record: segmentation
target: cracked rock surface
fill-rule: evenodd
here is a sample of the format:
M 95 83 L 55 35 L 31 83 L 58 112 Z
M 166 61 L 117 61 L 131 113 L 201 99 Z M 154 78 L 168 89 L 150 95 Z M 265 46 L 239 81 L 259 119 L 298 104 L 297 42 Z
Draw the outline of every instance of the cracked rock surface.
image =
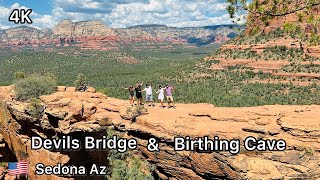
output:
M 114 99 L 94 91 L 88 92 L 75 92 L 65 87 L 59 87 L 60 92 L 50 95 L 40 97 L 45 107 L 43 116 L 38 119 L 33 118 L 27 113 L 26 108 L 28 104 L 12 100 L 12 94 L 11 87 L 0 87 L 0 95 L 3 100 L 0 110 L 0 132 L 4 140 L 19 161 L 28 156 L 31 167 L 31 172 L 34 172 L 34 166 L 41 160 L 44 164 L 53 165 L 58 163 L 69 164 L 76 161 L 76 156 L 67 153 L 53 152 L 43 149 L 35 151 L 30 149 L 30 136 L 35 135 L 48 138 L 64 135 L 76 135 L 81 136 L 105 131 L 111 127 L 120 132 L 127 138 L 136 138 L 139 144 L 137 154 L 156 166 L 156 172 L 161 179 L 262 179 L 309 179 L 315 179 L 320 178 L 320 105 L 298 106 L 289 106 L 275 105 L 267 106 L 234 108 L 218 107 L 208 104 L 177 104 L 177 109 L 160 109 L 160 107 L 148 107 L 148 113 L 137 117 L 133 124 L 126 113 L 129 101 Z M 227 152 L 203 152 L 173 151 L 173 141 L 176 136 L 189 136 L 193 138 L 208 136 L 213 139 L 215 135 L 222 139 L 239 139 L 241 143 L 246 137 L 250 136 L 260 139 L 284 139 L 287 144 L 287 149 L 281 152 L 275 151 L 248 151 L 242 148 L 239 154 L 233 155 Z M 150 136 L 159 139 L 161 151 L 156 153 L 148 152 L 147 143 Z M 49 176 L 45 179 L 58 179 L 62 177 Z M 91 152 L 92 157 L 99 156 L 98 152 Z M 30 178 L 41 178 L 31 174 Z

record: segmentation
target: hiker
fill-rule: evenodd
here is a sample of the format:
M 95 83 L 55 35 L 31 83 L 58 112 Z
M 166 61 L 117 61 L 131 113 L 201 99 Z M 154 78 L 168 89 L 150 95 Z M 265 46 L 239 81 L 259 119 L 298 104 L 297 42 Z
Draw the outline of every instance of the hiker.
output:
M 133 106 L 134 105 L 135 97 L 134 99 L 135 91 L 135 90 L 133 86 L 132 85 L 128 88 L 122 88 L 129 91 L 129 93 L 130 105 Z
M 154 103 L 152 91 L 152 84 L 150 81 L 150 84 L 151 85 L 147 84 L 145 89 L 143 90 L 142 91 L 142 92 L 146 92 L 146 101 L 148 106 L 153 106 L 154 108 L 154 104 L 152 103 Z
M 165 88 L 162 88 L 161 84 L 160 86 L 159 84 L 159 88 L 157 92 L 156 92 L 158 95 L 158 101 L 160 102 L 161 106 L 161 108 L 164 108 L 165 107 L 163 103 L 164 99 L 164 94 Z
M 137 83 L 136 86 L 135 90 L 136 92 L 136 96 L 138 103 L 138 105 L 143 105 L 142 102 L 142 89 L 141 88 L 143 84 L 143 81 L 141 84 Z
M 174 90 L 174 88 L 167 83 L 165 88 L 167 100 L 168 102 L 168 108 L 172 108 L 171 107 L 175 108 L 174 103 L 173 95 L 172 94 Z

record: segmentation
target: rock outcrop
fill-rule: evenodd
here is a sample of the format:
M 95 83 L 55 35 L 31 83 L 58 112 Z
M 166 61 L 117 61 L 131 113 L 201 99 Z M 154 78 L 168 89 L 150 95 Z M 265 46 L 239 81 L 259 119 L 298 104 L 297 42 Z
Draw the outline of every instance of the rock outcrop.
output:
M 268 33 L 272 31 L 277 28 L 283 28 L 284 23 L 292 23 L 295 25 L 299 26 L 308 33 L 308 31 L 314 28 L 319 28 L 320 26 L 318 23 L 314 24 L 309 21 L 309 17 L 319 17 L 320 13 L 320 5 L 315 1 L 311 2 L 306 0 L 304 0 L 293 2 L 279 2 L 273 1 L 257 0 L 256 7 L 267 12 L 269 11 L 270 14 L 277 14 L 274 16 L 267 18 L 263 12 L 262 14 L 256 13 L 249 13 L 247 27 L 244 34 L 249 35 L 253 31 L 258 29 L 258 30 L 263 32 Z M 273 7 L 279 8 L 278 12 L 272 12 L 275 10 L 270 8 Z M 316 4 L 313 6 L 307 5 L 307 3 Z M 281 7 L 282 11 L 279 11 Z M 267 21 L 267 19 L 271 19 Z M 301 8 L 306 7 L 308 8 Z M 274 5 L 277 4 L 279 5 Z
M 204 58 L 205 61 L 212 60 L 216 60 L 214 64 L 209 63 L 209 68 L 214 70 L 235 69 L 235 71 L 251 71 L 255 74 L 259 73 L 271 75 L 270 79 L 262 77 L 254 82 L 281 83 L 288 84 L 288 82 L 292 82 L 297 85 L 304 84 L 304 85 L 319 84 L 320 75 L 319 73 L 320 55 L 319 32 L 319 24 L 315 17 L 320 16 L 320 6 L 318 3 L 304 0 L 291 2 L 285 1 L 280 2 L 274 1 L 259 0 L 252 3 L 252 8 L 258 8 L 261 12 L 256 14 L 254 10 L 249 12 L 245 30 L 243 34 L 221 46 L 220 51 L 209 57 Z M 311 3 L 318 4 L 308 8 L 303 8 L 307 2 Z M 274 14 L 279 14 L 268 17 L 267 13 Z M 274 79 L 283 79 L 281 82 Z M 266 11 L 266 14 L 260 13 Z M 311 83 L 307 82 L 312 79 Z
M 127 108 L 129 103 L 127 101 L 110 98 L 93 90 L 89 92 L 74 92 L 74 88 L 59 87 L 59 92 L 46 96 L 40 97 L 46 108 L 42 117 L 37 119 L 31 117 L 26 110 L 27 104 L 13 100 L 10 94 L 10 87 L 0 87 L 3 101 L 0 110 L 0 116 L 1 120 L 0 129 L 3 138 L 18 160 L 27 158 L 30 163 L 30 178 L 35 179 L 58 179 L 54 176 L 37 176 L 33 173 L 35 164 L 41 162 L 50 165 L 59 163 L 66 164 L 87 164 L 94 163 L 107 165 L 104 159 L 107 153 L 94 151 L 90 152 L 82 151 L 72 153 L 68 152 L 51 152 L 43 149 L 36 151 L 30 149 L 30 136 L 35 135 L 45 138 L 60 137 L 65 134 L 80 138 L 86 135 L 101 136 L 107 129 L 112 128 L 121 133 L 124 137 L 137 139 L 139 146 L 135 153 L 144 158 L 156 167 L 156 175 L 161 179 L 262 179 L 315 179 L 320 178 L 320 126 L 319 122 L 320 112 L 320 106 L 316 105 L 304 106 L 269 106 L 238 108 L 222 108 L 207 104 L 178 104 L 176 109 L 148 108 L 148 113 L 137 117 L 134 123 L 128 120 Z M 178 136 L 195 138 L 206 136 L 212 137 L 217 136 L 221 139 L 238 139 L 242 140 L 248 136 L 252 136 L 258 139 L 284 139 L 288 145 L 286 151 L 248 151 L 242 148 L 239 154 L 233 155 L 227 152 L 173 151 L 173 139 Z M 155 153 L 147 151 L 147 143 L 150 136 L 158 139 L 160 143 L 160 151 Z M 84 156 L 92 158 L 80 158 Z
M 110 36 L 114 35 L 114 34 L 113 30 L 105 25 L 100 21 L 89 21 L 77 22 L 73 22 L 70 20 L 62 20 L 53 30 L 53 32 L 55 36 L 65 36 L 69 37 L 74 36 Z

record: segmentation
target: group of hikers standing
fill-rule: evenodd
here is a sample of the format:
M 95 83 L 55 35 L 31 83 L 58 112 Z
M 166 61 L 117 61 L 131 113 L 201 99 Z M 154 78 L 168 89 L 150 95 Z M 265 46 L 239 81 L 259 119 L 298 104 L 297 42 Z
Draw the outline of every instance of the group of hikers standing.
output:
M 151 81 L 150 84 L 146 84 L 146 88 L 142 89 L 143 83 L 137 83 L 135 88 L 132 85 L 128 88 L 124 88 L 124 89 L 129 91 L 130 105 L 132 105 L 133 106 L 135 102 L 135 96 L 137 99 L 137 104 L 142 105 L 143 105 L 143 100 L 142 93 L 145 92 L 146 94 L 146 102 L 148 106 L 155 106 L 154 103 L 152 85 Z M 158 90 L 154 92 L 158 94 L 158 100 L 161 105 L 161 108 L 165 108 L 164 103 L 165 96 L 166 96 L 168 104 L 168 108 L 175 108 L 174 102 L 173 95 L 174 88 L 168 84 L 166 84 L 166 85 L 163 89 L 162 85 L 159 85 Z

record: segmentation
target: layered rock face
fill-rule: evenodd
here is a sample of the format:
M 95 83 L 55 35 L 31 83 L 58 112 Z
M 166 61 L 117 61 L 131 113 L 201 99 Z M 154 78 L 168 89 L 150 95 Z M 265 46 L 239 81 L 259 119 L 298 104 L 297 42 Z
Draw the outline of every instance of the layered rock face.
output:
M 0 33 L 0 40 L 3 41 L 16 41 L 23 40 L 21 41 L 33 40 L 44 39 L 48 38 L 52 38 L 53 33 L 52 32 L 50 29 L 39 30 L 35 28 L 25 26 L 21 26 L 21 27 L 6 29 L 8 30 L 1 30 Z
M 53 29 L 53 31 L 55 36 L 68 36 L 66 37 L 73 36 L 109 36 L 114 35 L 114 34 L 113 30 L 105 25 L 100 21 L 89 21 L 79 22 L 75 23 L 70 20 L 65 20 L 61 22 Z
M 55 176 L 37 176 L 33 173 L 35 164 L 41 162 L 48 165 L 53 165 L 57 163 L 68 164 L 88 164 L 92 163 L 107 164 L 103 160 L 107 153 L 94 151 L 89 152 L 81 151 L 77 153 L 63 152 L 51 152 L 43 149 L 36 151 L 30 149 L 30 136 L 35 135 L 45 138 L 58 137 L 69 135 L 80 138 L 86 135 L 93 135 L 97 137 L 105 133 L 106 129 L 112 128 L 127 138 L 136 138 L 139 144 L 138 149 L 134 152 L 144 158 L 156 167 L 156 175 L 161 179 L 262 179 L 315 179 L 320 178 L 320 125 L 318 120 L 320 116 L 320 106 L 315 105 L 309 106 L 269 106 L 238 108 L 222 108 L 207 104 L 178 104 L 176 109 L 148 108 L 148 113 L 137 117 L 135 123 L 129 120 L 127 110 L 129 102 L 110 98 L 98 93 L 92 89 L 87 92 L 74 92 L 74 88 L 60 87 L 57 93 L 40 98 L 45 106 L 44 115 L 38 119 L 30 117 L 26 110 L 27 104 L 12 100 L 10 87 L 0 87 L 1 93 L 5 102 L 0 108 L 1 121 L 0 130 L 4 140 L 19 160 L 27 158 L 31 165 L 30 175 L 31 179 L 59 179 Z M 242 148 L 239 154 L 233 155 L 228 152 L 173 151 L 173 139 L 178 136 L 182 137 L 189 136 L 193 138 L 207 136 L 211 138 L 218 135 L 220 139 L 237 139 L 241 141 L 250 136 L 260 139 L 283 139 L 287 142 L 286 151 L 248 151 Z M 156 137 L 160 143 L 160 151 L 152 153 L 147 150 L 147 145 L 149 137 Z M 90 157 L 84 160 L 81 156 Z

